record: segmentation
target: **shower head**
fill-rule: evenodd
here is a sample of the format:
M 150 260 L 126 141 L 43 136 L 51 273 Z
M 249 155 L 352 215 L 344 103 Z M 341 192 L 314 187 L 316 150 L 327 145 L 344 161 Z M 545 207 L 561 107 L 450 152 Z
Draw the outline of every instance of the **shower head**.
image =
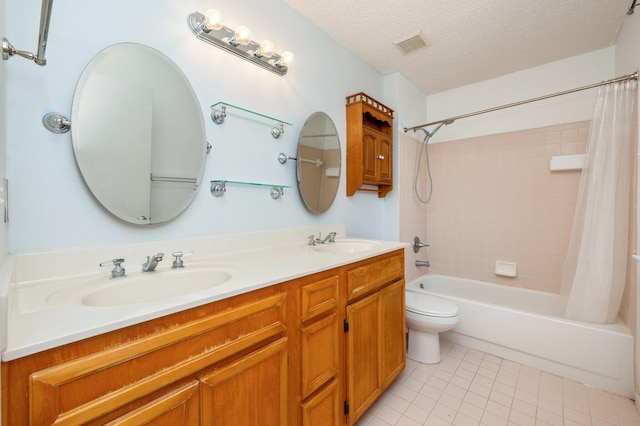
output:
M 425 134 L 425 141 L 423 142 L 427 143 L 430 138 L 443 126 L 446 125 L 451 124 L 455 121 L 451 119 L 442 122 L 435 127 L 433 131 L 429 132 L 423 127 L 418 130 L 422 130 Z

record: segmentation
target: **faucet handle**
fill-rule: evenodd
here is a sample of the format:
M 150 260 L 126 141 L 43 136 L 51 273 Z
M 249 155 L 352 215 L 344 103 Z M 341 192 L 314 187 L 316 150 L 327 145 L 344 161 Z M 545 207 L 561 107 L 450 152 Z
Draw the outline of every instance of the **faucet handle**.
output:
M 315 246 L 316 244 L 316 239 L 314 235 L 313 234 L 308 236 L 309 246 Z
M 331 243 L 335 242 L 335 239 L 337 235 L 337 232 L 331 232 L 328 234 L 327 241 Z
M 98 266 L 103 267 L 115 265 L 113 269 L 111 270 L 111 274 L 112 278 L 125 277 L 125 269 L 120 265 L 126 261 L 122 258 L 118 258 L 107 261 L 101 262 Z
M 425 247 L 429 247 L 429 244 L 426 244 L 421 242 L 419 237 L 417 236 L 415 236 L 413 240 L 413 244 L 412 245 L 414 253 L 418 253 L 421 248 Z
M 191 251 L 177 251 L 172 253 L 174 260 L 172 265 L 172 269 L 179 268 L 183 268 L 184 266 L 182 258 L 184 256 L 189 256 L 193 254 L 193 252 Z

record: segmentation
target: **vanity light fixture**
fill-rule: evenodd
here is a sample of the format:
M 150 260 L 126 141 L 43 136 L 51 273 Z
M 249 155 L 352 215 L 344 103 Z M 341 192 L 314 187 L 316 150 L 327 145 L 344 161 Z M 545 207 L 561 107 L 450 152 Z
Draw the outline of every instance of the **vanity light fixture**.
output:
M 240 26 L 234 30 L 223 25 L 222 16 L 218 10 L 209 8 L 204 15 L 198 12 L 191 13 L 188 17 L 188 25 L 197 38 L 211 44 L 237 56 L 282 76 L 286 74 L 291 63 L 294 59 L 294 55 L 288 51 L 279 54 L 275 52 L 273 43 L 268 40 L 259 43 L 252 40 L 248 27 Z

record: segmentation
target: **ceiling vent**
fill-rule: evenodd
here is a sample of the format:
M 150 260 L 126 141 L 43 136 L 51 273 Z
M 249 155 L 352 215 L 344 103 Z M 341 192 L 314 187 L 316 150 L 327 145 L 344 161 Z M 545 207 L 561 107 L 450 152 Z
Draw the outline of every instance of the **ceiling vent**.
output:
M 417 31 L 402 39 L 398 40 L 392 43 L 404 54 L 407 55 L 415 52 L 431 45 L 429 41 L 421 31 Z

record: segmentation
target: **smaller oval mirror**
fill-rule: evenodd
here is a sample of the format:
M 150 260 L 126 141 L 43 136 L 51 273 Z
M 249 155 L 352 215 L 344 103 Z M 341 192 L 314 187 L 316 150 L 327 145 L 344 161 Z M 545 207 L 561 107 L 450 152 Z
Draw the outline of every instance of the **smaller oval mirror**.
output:
M 334 200 L 339 186 L 341 167 L 341 158 L 340 143 L 336 128 L 330 117 L 325 112 L 316 112 L 311 115 L 305 123 L 299 139 L 297 153 L 297 175 L 299 191 L 306 206 L 312 213 L 323 213 L 330 207 Z

